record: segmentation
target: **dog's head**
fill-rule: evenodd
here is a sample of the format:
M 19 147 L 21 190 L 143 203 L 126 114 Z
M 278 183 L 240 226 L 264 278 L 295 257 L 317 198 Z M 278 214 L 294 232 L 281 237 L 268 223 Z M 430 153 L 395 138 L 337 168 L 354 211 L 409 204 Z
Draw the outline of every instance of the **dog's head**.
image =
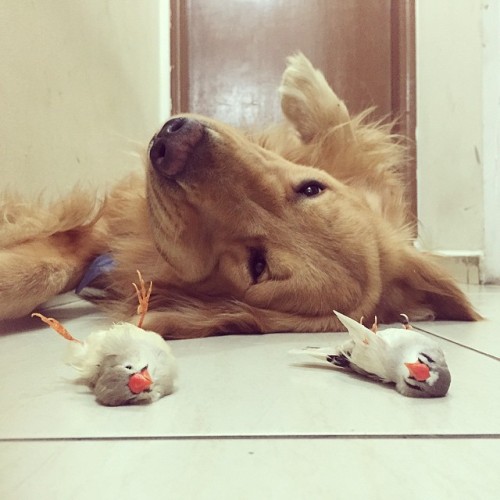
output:
M 148 201 L 155 243 L 158 251 L 177 273 L 179 280 L 204 293 L 230 296 L 254 306 L 307 315 L 331 314 L 332 295 L 340 295 L 334 302 L 344 310 L 356 308 L 362 299 L 361 289 L 369 289 L 374 278 L 373 267 L 378 267 L 378 249 L 369 210 L 351 190 L 321 170 L 291 163 L 279 156 L 249 141 L 236 130 L 205 118 L 186 115 L 171 119 L 154 138 L 150 150 L 151 159 L 148 178 Z
M 182 328 L 183 336 L 229 330 L 244 331 L 313 331 L 334 329 L 339 326 L 332 312 L 334 308 L 355 317 L 376 314 L 383 320 L 395 320 L 401 311 L 417 317 L 435 316 L 471 319 L 473 312 L 464 297 L 446 276 L 408 247 L 355 189 L 340 182 L 323 170 L 293 163 L 251 141 L 239 131 L 207 118 L 194 115 L 180 115 L 169 120 L 150 143 L 147 182 L 147 201 L 154 245 L 172 272 L 164 293 L 170 305 L 170 325 L 161 325 L 161 316 L 153 311 L 150 315 L 156 329 Z M 174 321 L 172 308 L 183 308 L 183 320 Z M 196 308 L 200 327 L 189 330 L 189 317 L 195 324 Z M 151 276 L 162 288 L 161 279 Z

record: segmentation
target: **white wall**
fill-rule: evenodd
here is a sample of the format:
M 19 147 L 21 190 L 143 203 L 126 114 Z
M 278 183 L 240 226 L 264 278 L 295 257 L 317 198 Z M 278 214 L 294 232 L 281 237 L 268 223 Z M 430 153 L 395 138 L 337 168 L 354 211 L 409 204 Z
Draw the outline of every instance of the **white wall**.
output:
M 500 0 L 492 0 L 484 3 L 483 14 L 483 131 L 484 198 L 485 216 L 484 265 L 483 272 L 485 281 L 493 281 L 500 282 Z
M 426 249 L 449 256 L 478 257 L 480 281 L 493 281 L 500 277 L 500 248 L 498 236 L 500 216 L 499 204 L 500 192 L 498 122 L 500 116 L 499 90 L 500 54 L 499 49 L 500 21 L 498 0 L 417 0 L 417 163 L 419 235 L 422 246 Z
M 169 0 L 42 0 L 1 0 L 0 5 L 0 188 L 11 186 L 30 194 L 45 189 L 54 194 L 65 191 L 80 180 L 99 186 L 112 181 L 131 169 L 142 167 L 136 155 L 148 142 L 155 130 L 169 114 Z
M 142 166 L 136 155 L 146 146 L 152 134 L 168 115 L 170 110 L 169 69 L 169 0 L 1 0 L 0 5 L 0 189 L 10 186 L 27 193 L 36 193 L 43 189 L 54 194 L 66 191 L 80 180 L 100 187 L 118 178 L 125 172 Z M 482 278 L 491 281 L 500 278 L 500 56 L 500 0 L 417 0 L 418 201 L 420 221 L 420 238 L 424 248 L 450 255 L 483 255 Z

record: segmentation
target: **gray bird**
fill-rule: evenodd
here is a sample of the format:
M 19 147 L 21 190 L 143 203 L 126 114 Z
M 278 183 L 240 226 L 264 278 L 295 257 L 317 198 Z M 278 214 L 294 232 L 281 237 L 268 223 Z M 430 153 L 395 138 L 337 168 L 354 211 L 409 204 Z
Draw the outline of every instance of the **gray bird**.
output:
M 331 348 L 307 348 L 296 352 L 302 352 L 327 361 L 337 366 L 350 369 L 365 376 L 387 383 L 395 383 L 396 390 L 405 396 L 422 398 L 429 397 L 441 397 L 447 394 L 451 381 L 451 377 L 442 349 L 435 341 L 411 329 L 406 320 L 403 324 L 405 328 L 389 328 L 378 331 L 375 323 L 371 330 L 354 320 L 334 310 L 338 318 L 348 330 L 350 339 L 341 345 Z
M 177 373 L 176 362 L 169 346 L 160 335 L 129 323 L 116 323 L 110 329 L 93 332 L 83 342 L 75 338 L 55 318 L 48 318 L 38 313 L 33 314 L 41 319 L 65 338 L 71 341 L 65 359 L 66 363 L 72 366 L 80 372 L 80 380 L 92 389 L 99 403 L 110 406 L 151 403 L 173 392 Z
M 97 401 L 103 405 L 112 406 L 152 403 L 173 392 L 177 371 L 176 362 L 169 346 L 161 336 L 156 333 L 141 328 L 147 310 L 152 288 L 152 282 L 147 290 L 141 274 L 138 270 L 139 286 L 133 283 L 138 299 L 139 305 L 137 311 L 139 315 L 138 326 L 128 323 L 116 323 L 110 329 L 93 332 L 83 342 L 73 337 L 61 323 L 53 318 L 48 318 L 38 312 L 31 315 L 38 317 L 70 342 L 66 362 L 80 372 L 82 382 L 88 385 L 94 391 Z
M 151 403 L 173 392 L 176 375 L 176 363 L 168 344 L 155 332 L 144 330 L 130 323 L 118 323 L 108 330 L 103 330 L 91 333 L 83 343 L 71 342 L 66 362 L 80 371 L 82 381 L 92 388 L 99 403 L 110 406 Z

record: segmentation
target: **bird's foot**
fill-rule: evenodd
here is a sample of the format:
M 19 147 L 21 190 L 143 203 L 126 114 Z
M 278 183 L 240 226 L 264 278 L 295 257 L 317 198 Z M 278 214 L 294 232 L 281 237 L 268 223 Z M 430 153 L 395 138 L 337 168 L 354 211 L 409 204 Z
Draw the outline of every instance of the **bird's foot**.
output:
M 378 329 L 378 319 L 376 315 L 374 318 L 374 322 L 372 325 L 371 330 L 374 332 L 372 333 L 377 333 Z M 359 323 L 364 326 L 363 324 L 364 318 L 364 316 L 362 316 L 359 321 Z
M 412 328 L 412 327 L 409 322 L 409 317 L 405 314 L 401 313 L 400 316 L 400 320 L 405 330 L 411 330 Z
M 45 316 L 40 313 L 32 313 L 31 317 L 37 317 L 41 319 L 45 323 L 63 337 L 68 340 L 77 342 L 82 343 L 81 341 L 72 336 L 64 326 L 57 320 L 53 318 L 49 318 Z
M 138 327 L 141 328 L 146 314 L 148 310 L 149 305 L 149 301 L 152 290 L 152 280 L 147 291 L 145 283 L 139 270 L 137 272 L 139 279 L 139 287 L 136 283 L 132 283 L 136 291 L 137 296 L 139 304 L 137 308 L 137 313 L 139 316 Z

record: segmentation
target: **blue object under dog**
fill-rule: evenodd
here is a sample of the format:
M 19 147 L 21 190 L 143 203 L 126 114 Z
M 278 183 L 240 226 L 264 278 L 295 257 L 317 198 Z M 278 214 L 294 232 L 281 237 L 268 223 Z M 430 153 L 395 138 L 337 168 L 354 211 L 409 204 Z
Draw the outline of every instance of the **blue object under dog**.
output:
M 107 253 L 98 256 L 92 261 L 86 270 L 84 275 L 82 279 L 74 291 L 78 294 L 100 275 L 110 272 L 115 266 L 115 262 L 111 253 Z

